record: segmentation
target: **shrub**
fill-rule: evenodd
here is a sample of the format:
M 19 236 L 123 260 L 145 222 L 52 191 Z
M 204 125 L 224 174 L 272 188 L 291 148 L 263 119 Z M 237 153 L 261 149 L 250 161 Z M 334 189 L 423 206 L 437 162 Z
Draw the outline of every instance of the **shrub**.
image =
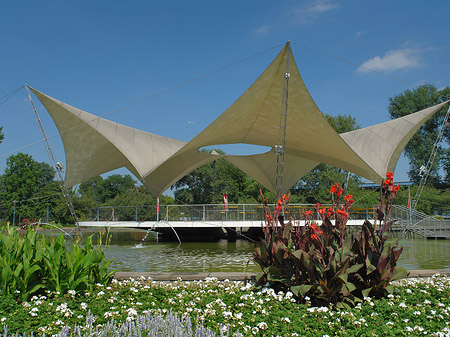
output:
M 35 230 L 29 228 L 22 238 L 15 228 L 10 228 L 4 233 L 0 233 L 0 289 L 3 294 L 18 294 L 21 299 L 25 301 L 35 294 L 41 293 L 45 290 L 63 293 L 70 289 L 79 291 L 88 289 L 97 283 L 106 284 L 115 271 L 107 271 L 108 267 L 112 261 L 105 261 L 105 253 L 101 246 L 101 239 L 96 247 L 92 243 L 92 236 L 86 238 L 82 249 L 78 240 L 73 240 L 68 251 L 66 247 L 65 240 L 61 233 L 58 238 L 47 241 L 44 236 L 39 236 Z
M 399 186 L 393 186 L 392 176 L 389 172 L 381 187 L 381 203 L 377 211 L 377 217 L 373 226 L 367 219 L 362 225 L 361 232 L 348 232 L 346 226 L 350 207 L 353 202 L 352 195 L 345 195 L 342 205 L 340 201 L 343 190 L 335 182 L 330 191 L 333 198 L 332 207 L 326 209 L 317 204 L 315 209 L 323 221 L 320 225 L 310 219 L 313 211 L 305 211 L 305 225 L 301 227 L 299 222 L 295 223 L 291 220 L 286 223 L 282 212 L 288 208 L 289 196 L 285 195 L 278 200 L 273 217 L 267 206 L 267 200 L 262 197 L 266 220 L 263 225 L 264 239 L 255 244 L 254 260 L 262 268 L 262 274 L 257 281 L 258 285 L 272 287 L 277 291 L 291 291 L 299 301 L 305 302 L 309 297 L 313 305 L 319 306 L 333 304 L 339 307 L 353 306 L 365 297 L 381 298 L 392 290 L 388 283 L 407 275 L 407 271 L 395 265 L 402 251 L 398 246 L 398 240 L 389 240 L 388 233 L 393 222 L 388 221 L 391 205 Z

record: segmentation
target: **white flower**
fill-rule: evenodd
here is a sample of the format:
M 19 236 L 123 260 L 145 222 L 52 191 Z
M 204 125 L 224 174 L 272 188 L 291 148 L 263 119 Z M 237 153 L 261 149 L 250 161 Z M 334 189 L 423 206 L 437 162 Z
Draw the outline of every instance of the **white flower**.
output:
M 74 296 L 76 293 L 76 291 L 74 290 L 70 290 L 69 289 L 68 294 Z
M 128 316 L 137 316 L 137 311 L 134 309 L 132 308 L 127 309 L 126 311 L 128 314 Z
M 403 302 L 402 301 L 399 305 L 399 307 L 406 308 L 407 307 L 405 303 Z
M 2 317 L 1 320 L 2 323 L 8 319 L 6 317 Z
M 265 322 L 261 322 L 257 324 L 257 327 L 262 330 L 266 330 L 268 327 L 268 326 Z
M 83 302 L 80 304 L 82 310 L 86 310 L 87 308 L 87 304 Z
M 232 312 L 228 311 L 224 311 L 223 314 L 224 317 L 227 318 L 232 318 L 233 314 Z
M 97 293 L 97 297 L 99 297 L 105 294 L 103 291 L 101 291 Z
M 318 313 L 319 312 L 328 312 L 329 310 L 329 308 L 325 307 L 310 307 L 312 308 L 307 308 L 307 311 L 312 312 Z
M 252 329 L 252 333 L 256 335 L 259 331 L 259 328 L 257 327 L 253 327 Z

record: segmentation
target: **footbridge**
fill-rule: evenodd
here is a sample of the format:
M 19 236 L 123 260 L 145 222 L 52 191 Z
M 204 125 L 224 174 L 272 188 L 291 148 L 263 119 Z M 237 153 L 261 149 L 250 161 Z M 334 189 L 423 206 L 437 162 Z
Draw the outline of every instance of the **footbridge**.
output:
M 262 235 L 261 227 L 264 217 L 264 208 L 259 204 L 196 204 L 192 205 L 167 205 L 119 206 L 106 206 L 90 209 L 90 220 L 80 222 L 81 227 L 119 227 L 144 229 L 160 233 L 165 240 L 213 241 L 226 238 L 233 240 L 238 238 L 257 239 Z M 391 213 L 391 219 L 396 221 L 392 230 L 407 236 L 422 236 L 428 238 L 450 238 L 450 221 L 435 218 L 399 205 L 393 205 Z M 365 219 L 373 221 L 375 216 L 376 207 L 368 206 L 354 206 L 351 210 L 347 227 L 361 226 Z M 290 204 L 285 217 L 296 220 L 300 225 L 304 225 L 304 212 L 308 210 L 314 212 L 316 221 L 320 219 L 313 204 Z M 268 205 L 272 210 L 275 205 Z M 321 205 L 327 208 L 332 205 Z

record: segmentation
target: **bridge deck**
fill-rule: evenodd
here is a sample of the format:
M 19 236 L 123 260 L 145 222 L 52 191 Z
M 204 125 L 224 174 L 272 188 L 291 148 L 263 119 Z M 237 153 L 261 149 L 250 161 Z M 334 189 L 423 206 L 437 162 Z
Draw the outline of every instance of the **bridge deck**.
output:
M 262 221 L 203 221 L 197 220 L 199 221 L 85 221 L 79 222 L 80 226 L 85 227 L 113 227 L 136 228 L 149 229 L 170 228 L 247 228 L 260 228 Z M 346 226 L 361 226 L 363 222 L 362 220 L 349 220 Z M 299 221 L 301 227 L 305 225 L 305 221 Z

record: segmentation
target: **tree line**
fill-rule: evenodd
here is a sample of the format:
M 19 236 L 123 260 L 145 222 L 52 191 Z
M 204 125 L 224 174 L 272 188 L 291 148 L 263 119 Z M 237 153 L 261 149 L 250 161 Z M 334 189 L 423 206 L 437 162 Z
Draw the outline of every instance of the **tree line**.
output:
M 18 153 L 9 157 L 4 173 L 0 177 L 0 220 L 14 222 L 27 218 L 45 221 L 49 219 L 65 224 L 73 222 L 55 176 L 55 172 L 49 164 L 35 161 L 29 154 Z M 275 196 L 253 179 L 223 159 L 219 159 L 193 171 L 174 184 L 171 188 L 173 196 L 162 195 L 161 204 L 199 204 L 222 203 L 224 193 L 228 196 L 228 203 L 260 203 L 260 188 L 271 203 L 275 201 Z M 142 185 L 129 175 L 112 174 L 104 178 L 99 176 L 80 184 L 69 192 L 78 216 L 82 221 L 90 217 L 90 209 L 102 206 L 156 205 L 156 200 Z M 320 164 L 301 179 L 291 189 L 291 203 L 331 203 L 329 187 L 337 182 L 344 186 L 347 194 L 352 194 L 357 205 L 376 205 L 380 198 L 376 188 L 361 187 L 361 178 L 346 171 L 324 164 Z M 429 214 L 437 213 L 446 215 L 450 210 L 450 129 L 447 128 L 438 150 L 437 157 L 430 173 L 430 177 L 419 202 L 418 209 Z M 446 112 L 447 107 L 434 115 L 416 134 L 404 149 L 410 164 L 408 174 L 411 181 L 416 184 L 421 180 L 420 167 L 426 164 Z M 397 118 L 441 102 L 450 99 L 450 87 L 438 90 L 433 85 L 424 85 L 391 98 L 388 110 L 391 118 Z M 348 115 L 324 116 L 339 134 L 360 128 L 354 117 Z M 407 205 L 409 195 L 414 196 L 417 186 L 401 186 L 395 203 Z M 0 126 L 0 144 L 4 137 Z

